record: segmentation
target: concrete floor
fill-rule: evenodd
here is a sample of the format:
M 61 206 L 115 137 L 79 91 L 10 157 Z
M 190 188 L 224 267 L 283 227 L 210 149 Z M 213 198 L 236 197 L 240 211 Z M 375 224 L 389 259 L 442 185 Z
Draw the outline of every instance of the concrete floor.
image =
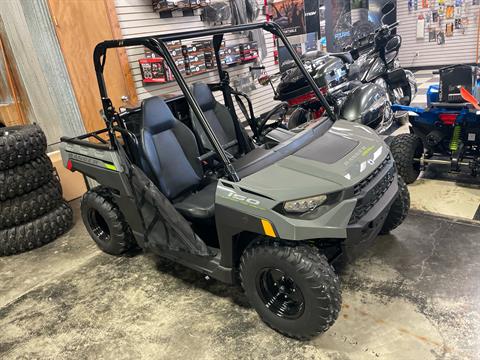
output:
M 327 333 L 308 342 L 299 342 L 284 337 L 271 330 L 261 322 L 239 288 L 204 279 L 200 274 L 150 255 L 139 255 L 128 258 L 116 258 L 99 252 L 88 236 L 78 216 L 78 203 L 75 203 L 77 225 L 66 235 L 45 247 L 17 256 L 0 258 L 0 358 L 117 359 L 185 358 L 190 359 L 261 358 L 292 359 L 478 359 L 480 351 L 480 286 L 480 225 L 445 219 L 413 212 L 404 224 L 391 235 L 382 237 L 359 259 L 340 270 L 343 290 L 343 308 L 336 323 Z

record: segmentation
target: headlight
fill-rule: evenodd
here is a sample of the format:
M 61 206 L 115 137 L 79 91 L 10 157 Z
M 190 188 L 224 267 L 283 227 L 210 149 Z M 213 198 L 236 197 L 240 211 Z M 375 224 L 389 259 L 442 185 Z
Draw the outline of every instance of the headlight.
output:
M 297 213 L 304 213 L 315 209 L 326 201 L 327 197 L 326 195 L 318 195 L 318 196 L 301 199 L 296 200 L 288 201 L 284 203 L 284 209 L 286 212 Z

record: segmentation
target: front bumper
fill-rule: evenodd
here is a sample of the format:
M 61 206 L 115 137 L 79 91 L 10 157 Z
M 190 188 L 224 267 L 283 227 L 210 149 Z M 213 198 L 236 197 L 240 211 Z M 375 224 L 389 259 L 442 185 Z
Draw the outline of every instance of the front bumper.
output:
M 381 230 L 390 210 L 391 207 L 397 196 L 399 190 L 398 181 L 398 176 L 395 171 L 391 184 L 388 189 L 377 203 L 363 216 L 353 224 L 350 224 L 347 228 L 347 237 L 342 243 L 343 252 L 350 261 L 366 250 L 370 246 Z

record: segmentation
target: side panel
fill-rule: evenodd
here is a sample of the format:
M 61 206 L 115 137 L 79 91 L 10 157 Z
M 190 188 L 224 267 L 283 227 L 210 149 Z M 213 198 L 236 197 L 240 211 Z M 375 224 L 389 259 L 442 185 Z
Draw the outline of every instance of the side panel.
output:
M 221 266 L 232 267 L 237 246 L 236 242 L 236 235 L 247 232 L 264 236 L 269 236 L 287 240 L 304 240 L 326 238 L 335 238 L 340 239 L 345 238 L 348 221 L 356 204 L 356 198 L 344 200 L 332 206 L 320 209 L 314 218 L 294 218 L 285 216 L 275 210 L 279 206 L 279 202 L 262 196 L 241 186 L 241 182 L 235 183 L 222 179 L 217 186 L 216 197 L 216 226 L 222 255 Z M 264 223 L 265 221 L 272 226 L 270 230 Z
M 132 191 L 117 154 L 113 151 L 88 148 L 74 144 L 69 144 L 63 143 L 60 148 L 63 162 L 66 167 L 72 171 L 78 171 L 86 176 L 95 180 L 99 183 L 112 189 L 114 197 L 122 213 L 129 224 L 136 239 L 140 246 L 144 245 L 143 228 Z

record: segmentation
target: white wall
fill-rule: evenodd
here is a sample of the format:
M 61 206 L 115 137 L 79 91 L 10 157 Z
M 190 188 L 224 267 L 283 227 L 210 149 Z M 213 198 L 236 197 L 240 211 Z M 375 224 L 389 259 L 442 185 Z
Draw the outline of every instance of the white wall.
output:
M 400 23 L 398 33 L 402 36 L 403 42 L 400 52 L 399 58 L 403 66 L 408 67 L 414 67 L 440 65 L 454 64 L 459 63 L 472 63 L 476 61 L 475 56 L 476 52 L 477 34 L 477 19 L 480 9 L 480 5 L 471 6 L 472 0 L 464 0 L 470 5 L 468 8 L 468 13 L 469 24 L 464 35 L 460 30 L 454 30 L 454 37 L 445 37 L 445 44 L 439 45 L 435 42 L 429 42 L 428 28 L 425 29 L 424 39 L 416 39 L 417 16 L 428 11 L 425 9 L 421 9 L 421 1 L 419 0 L 419 8 L 417 11 L 413 10 L 409 13 L 407 0 L 397 0 L 397 18 Z M 445 19 L 443 23 L 444 24 L 450 20 Z M 419 55 L 415 56 L 418 51 Z
M 162 20 L 157 12 L 152 12 L 152 0 L 116 0 L 116 9 L 121 30 L 124 38 L 171 33 L 209 28 L 208 24 L 201 21 L 200 16 L 176 17 Z M 127 49 L 127 52 L 139 99 L 180 91 L 175 82 L 165 84 L 143 84 L 137 59 L 144 58 L 143 47 L 132 47 Z M 256 84 L 257 88 L 249 93 L 254 105 L 255 113 L 258 115 L 269 110 L 273 107 L 273 93 L 271 87 L 264 87 Z M 263 63 L 271 74 L 278 72 L 278 66 L 274 64 L 273 52 L 274 48 L 273 37 L 270 33 L 264 33 L 267 45 L 267 55 Z M 212 71 L 205 74 L 187 77 L 187 82 L 191 83 L 202 81 L 208 83 L 218 81 L 217 71 Z M 238 35 L 225 35 L 227 46 L 247 41 L 246 37 Z M 236 75 L 248 73 L 248 64 L 228 69 L 232 80 Z M 259 5 L 263 7 L 263 0 L 258 0 Z M 264 17 L 260 15 L 258 21 L 264 21 Z M 220 93 L 216 96 L 221 99 Z M 187 39 L 184 43 L 188 43 Z

